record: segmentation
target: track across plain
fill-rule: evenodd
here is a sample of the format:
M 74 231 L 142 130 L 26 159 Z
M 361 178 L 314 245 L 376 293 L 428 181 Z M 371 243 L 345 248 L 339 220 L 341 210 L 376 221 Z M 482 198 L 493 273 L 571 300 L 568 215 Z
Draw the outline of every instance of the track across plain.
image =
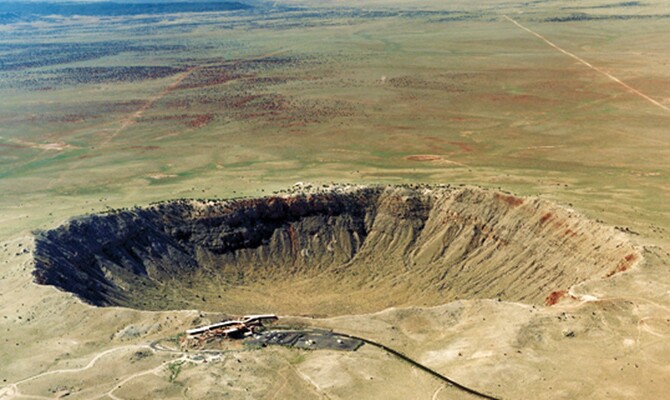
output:
M 535 36 L 556 50 L 574 59 L 582 64 L 622 86 L 628 91 L 644 99 L 654 105 L 666 111 L 670 112 L 670 108 L 635 88 L 624 82 L 620 79 L 606 71 L 592 64 L 580 57 L 560 47 L 540 34 L 526 27 L 510 17 L 504 14 L 504 18 L 511 22 L 521 29 Z

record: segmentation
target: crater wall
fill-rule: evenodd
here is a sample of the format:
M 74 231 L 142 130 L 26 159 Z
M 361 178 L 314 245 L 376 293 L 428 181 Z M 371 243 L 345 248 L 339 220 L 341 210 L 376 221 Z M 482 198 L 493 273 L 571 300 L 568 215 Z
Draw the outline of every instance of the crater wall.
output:
M 570 286 L 588 279 L 603 279 L 632 267 L 642 256 L 623 233 L 585 218 L 570 209 L 536 198 L 520 198 L 509 194 L 470 187 L 339 186 L 293 194 L 255 199 L 210 201 L 182 200 L 161 203 L 142 208 L 76 218 L 55 229 L 36 233 L 35 281 L 71 292 L 88 303 L 99 306 L 123 306 L 141 309 L 168 309 L 191 308 L 239 312 L 266 310 L 281 312 L 329 314 L 369 311 L 395 306 L 440 304 L 457 299 L 492 298 L 537 304 L 557 302 Z

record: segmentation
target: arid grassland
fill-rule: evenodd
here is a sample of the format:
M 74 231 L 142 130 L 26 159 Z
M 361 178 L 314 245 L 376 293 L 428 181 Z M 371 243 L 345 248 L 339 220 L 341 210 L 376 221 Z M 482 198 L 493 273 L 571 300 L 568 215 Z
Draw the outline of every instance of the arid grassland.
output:
M 497 398 L 663 398 L 670 389 L 666 379 L 670 362 L 670 46 L 670 9 L 664 1 L 410 1 L 404 2 L 293 1 L 147 6 L 122 12 L 103 3 L 76 11 L 65 5 L 26 9 L 0 4 L 0 386 L 0 399 L 26 398 L 126 399 L 167 398 L 475 398 L 370 345 L 351 352 L 270 347 L 255 350 L 233 342 L 217 360 L 155 349 L 153 341 L 177 342 L 182 331 L 233 314 L 277 312 L 286 325 L 325 328 L 378 341 L 453 379 Z M 65 223 L 73 217 L 100 213 L 109 228 L 122 226 L 124 250 L 116 253 L 64 246 L 57 238 L 82 243 L 98 233 Z M 267 195 L 283 200 L 284 214 L 262 208 L 230 235 L 241 243 L 185 234 L 233 220 L 230 209 L 253 209 Z M 85 256 L 102 266 L 100 275 L 59 277 L 58 266 Z M 98 297 L 82 288 L 87 280 L 116 284 Z M 162 272 L 158 279 L 139 278 L 141 258 Z M 184 278 L 167 270 L 185 265 L 208 266 Z M 156 237 L 130 225 L 138 221 L 165 229 Z M 292 208 L 290 195 L 316 200 L 298 211 Z M 307 250 L 319 248 L 325 256 L 306 262 Z M 326 237 L 336 242 L 296 240 L 300 237 Z M 131 275 L 111 264 L 138 266 Z M 140 240 L 160 237 L 161 247 Z M 174 254 L 186 242 L 193 251 Z

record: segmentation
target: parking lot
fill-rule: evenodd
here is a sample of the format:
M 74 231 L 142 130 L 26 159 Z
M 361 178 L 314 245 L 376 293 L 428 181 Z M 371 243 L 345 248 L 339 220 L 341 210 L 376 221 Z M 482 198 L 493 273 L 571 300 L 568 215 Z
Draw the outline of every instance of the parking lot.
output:
M 260 334 L 254 337 L 249 343 L 262 346 L 273 345 L 280 345 L 290 347 L 313 350 L 324 349 L 346 351 L 355 351 L 365 343 L 363 341 L 342 336 L 327 330 L 271 330 Z

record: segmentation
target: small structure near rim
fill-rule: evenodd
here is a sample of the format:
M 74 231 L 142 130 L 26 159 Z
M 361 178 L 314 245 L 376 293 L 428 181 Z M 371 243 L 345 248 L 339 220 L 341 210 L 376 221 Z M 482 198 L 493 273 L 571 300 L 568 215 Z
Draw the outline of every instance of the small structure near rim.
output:
M 218 338 L 224 338 L 237 339 L 247 337 L 253 335 L 258 329 L 263 327 L 263 322 L 273 322 L 279 319 L 275 314 L 261 314 L 259 315 L 251 315 L 245 316 L 240 320 L 229 320 L 216 323 L 187 330 L 186 335 L 181 342 L 182 347 L 200 347 L 205 343 L 212 341 Z

